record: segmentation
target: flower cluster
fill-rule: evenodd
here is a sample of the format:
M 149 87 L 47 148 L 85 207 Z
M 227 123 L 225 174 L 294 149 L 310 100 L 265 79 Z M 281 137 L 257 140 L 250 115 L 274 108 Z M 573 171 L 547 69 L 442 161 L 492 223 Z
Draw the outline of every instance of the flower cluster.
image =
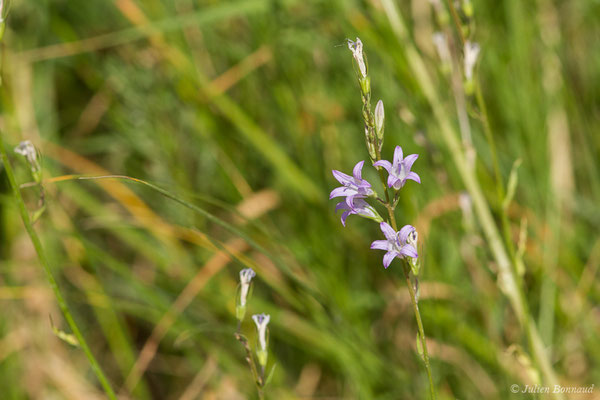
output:
M 385 160 L 381 158 L 383 140 L 385 112 L 383 102 L 379 99 L 373 113 L 371 106 L 371 96 L 368 69 L 363 51 L 362 42 L 357 37 L 356 41 L 348 41 L 348 46 L 351 51 L 357 67 L 356 72 L 363 103 L 363 114 L 365 122 L 365 134 L 368 152 L 373 165 L 379 172 L 385 193 L 385 200 L 381 199 L 374 190 L 370 182 L 363 178 L 362 173 L 365 161 L 360 161 L 354 166 L 352 176 L 336 170 L 332 171 L 334 177 L 342 186 L 333 189 L 330 194 L 330 199 L 342 197 L 342 201 L 337 203 L 335 211 L 342 210 L 341 221 L 345 227 L 348 216 L 357 215 L 378 222 L 386 240 L 375 240 L 370 248 L 387 251 L 382 260 L 384 267 L 388 268 L 394 258 L 406 258 L 416 276 L 418 272 L 417 231 L 412 225 L 406 225 L 396 232 L 394 210 L 398 201 L 399 192 L 409 179 L 421 184 L 420 176 L 411 169 L 418 157 L 417 153 L 404 156 L 401 146 L 396 146 L 392 161 Z M 373 205 L 369 201 L 383 204 L 387 209 L 389 216 L 389 221 L 385 222 Z M 388 171 L 386 180 L 382 170 Z
M 333 189 L 329 198 L 344 197 L 336 206 L 335 211 L 342 210 L 341 223 L 345 226 L 348 215 L 357 215 L 378 222 L 386 240 L 377 240 L 372 243 L 371 249 L 386 250 L 383 260 L 383 266 L 387 269 L 395 257 L 416 259 L 418 255 L 416 247 L 416 240 L 417 236 L 416 229 L 410 225 L 406 225 L 396 232 L 389 223 L 385 222 L 377 211 L 367 200 L 374 199 L 381 201 L 368 181 L 362 178 L 362 169 L 365 161 L 361 161 L 353 168 L 353 177 L 336 170 L 332 171 L 333 175 L 342 186 Z M 421 183 L 419 175 L 412 171 L 412 166 L 418 157 L 417 153 L 403 157 L 402 147 L 396 146 L 393 161 L 379 160 L 373 163 L 374 167 L 385 169 L 388 173 L 386 189 L 391 188 L 396 194 L 410 180 Z

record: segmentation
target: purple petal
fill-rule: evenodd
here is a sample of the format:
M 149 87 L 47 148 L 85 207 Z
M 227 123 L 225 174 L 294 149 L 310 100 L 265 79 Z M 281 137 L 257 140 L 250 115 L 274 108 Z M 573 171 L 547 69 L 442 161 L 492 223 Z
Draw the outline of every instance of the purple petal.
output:
M 331 199 L 335 197 L 350 196 L 348 195 L 356 194 L 356 190 L 350 189 L 352 188 L 343 187 L 339 187 L 334 189 L 333 189 L 331 193 L 329 198 Z
M 337 203 L 337 204 L 335 208 L 335 212 L 339 211 L 340 210 L 347 210 L 349 209 L 345 201 L 344 201 Z
M 332 170 L 333 175 L 342 185 L 346 185 L 354 183 L 354 179 L 350 176 L 337 170 Z
M 341 216 L 341 222 L 344 227 L 345 227 L 345 223 L 347 218 L 351 213 L 350 211 L 345 211 Z
M 405 180 L 398 178 L 396 178 L 396 180 L 393 185 L 394 189 L 398 190 L 402 188 L 404 186 L 405 182 Z
M 400 251 L 400 254 L 403 255 L 413 258 L 417 258 L 418 256 L 418 254 L 416 250 L 412 245 L 408 244 L 405 244 Z
M 396 146 L 394 153 L 393 162 L 394 166 L 395 166 L 401 163 L 403 158 L 403 152 L 401 146 Z
M 366 201 L 361 198 L 356 198 L 355 196 L 354 201 L 354 207 L 358 209 L 364 209 L 370 206 Z
M 388 174 L 388 179 L 387 181 L 388 187 L 392 187 L 399 179 L 394 176 L 391 173 L 389 176 Z
M 376 162 L 373 165 L 377 167 L 380 166 L 387 170 L 389 174 L 392 169 L 392 165 L 389 161 L 385 160 L 380 160 Z
M 395 252 L 389 251 L 391 252 L 386 253 L 383 258 L 383 264 L 386 269 L 387 269 L 393 260 L 397 255 L 397 253 Z
M 360 180 L 358 181 L 362 180 L 361 174 L 361 170 L 362 170 L 364 164 L 364 160 L 359 162 L 358 162 L 353 169 L 353 174 L 355 179 Z
M 396 233 L 392 227 L 387 223 L 385 222 L 380 222 L 380 227 L 386 238 L 391 241 L 395 241 L 396 239 Z
M 419 183 L 421 183 L 421 181 L 419 175 L 414 172 L 409 172 L 406 177 L 406 179 L 410 179 Z
M 406 170 L 410 170 L 412 166 L 416 160 L 419 156 L 418 154 L 411 154 L 404 158 L 403 163 L 406 169 Z
M 377 241 L 373 241 L 370 248 L 372 249 L 376 249 L 383 250 L 387 251 L 389 247 L 389 241 L 385 240 L 375 240 Z
M 363 179 L 357 182 L 355 182 L 357 188 L 365 190 L 367 190 L 371 188 L 371 184 L 367 181 Z
M 354 200 L 355 194 L 348 196 L 347 195 L 346 200 L 345 200 L 349 210 L 353 211 L 351 212 L 356 212 L 355 209 Z
M 415 231 L 415 228 L 411 225 L 404 225 L 400 230 L 398 234 L 398 237 L 400 241 L 400 243 L 405 244 L 406 244 L 408 237 L 409 234 L 413 231 Z

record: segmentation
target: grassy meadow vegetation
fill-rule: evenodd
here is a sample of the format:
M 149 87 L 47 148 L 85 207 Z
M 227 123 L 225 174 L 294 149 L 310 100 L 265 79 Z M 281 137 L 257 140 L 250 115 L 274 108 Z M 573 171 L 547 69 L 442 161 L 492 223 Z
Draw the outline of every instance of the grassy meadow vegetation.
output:
M 350 172 L 357 161 L 370 159 L 365 147 L 360 94 L 347 39 L 361 38 L 368 61 L 374 103 L 381 98 L 386 107 L 384 158 L 391 159 L 395 145 L 420 156 L 413 167 L 423 181 L 403 187 L 396 217 L 400 225 L 413 224 L 419 232 L 420 306 L 438 399 L 600 399 L 600 3 L 596 0 L 472 1 L 472 19 L 464 2 L 429 1 L 165 0 L 4 0 L 1 59 L 0 136 L 7 152 L 0 175 L 0 399 L 104 399 L 113 391 L 119 399 L 258 399 L 243 348 L 236 339 L 236 293 L 241 269 L 251 267 L 257 272 L 242 329 L 254 347 L 256 333 L 250 314 L 270 313 L 269 367 L 276 366 L 266 391 L 266 399 L 425 399 L 429 397 L 427 376 L 416 345 L 417 327 L 400 262 L 383 269 L 381 252 L 368 247 L 383 235 L 376 223 L 352 215 L 343 228 L 328 195 L 338 184 L 330 170 Z M 42 186 L 33 185 L 28 163 L 12 149 L 28 138 L 41 153 Z M 566 387 L 595 387 L 593 393 L 570 395 L 511 393 L 511 385 L 551 386 L 556 383 Z M 471 84 L 466 86 L 461 71 L 464 40 L 476 42 L 482 47 Z M 450 61 L 440 60 L 432 36 L 443 31 L 450 46 Z M 22 204 L 35 219 L 29 236 L 20 213 Z M 124 178 L 77 179 L 109 175 L 127 176 L 147 181 L 155 187 Z M 17 201 L 9 181 L 13 174 L 24 201 Z M 376 173 L 364 171 L 367 179 L 377 182 Z M 72 324 L 60 309 L 68 306 Z M 44 268 L 57 280 L 53 288 Z

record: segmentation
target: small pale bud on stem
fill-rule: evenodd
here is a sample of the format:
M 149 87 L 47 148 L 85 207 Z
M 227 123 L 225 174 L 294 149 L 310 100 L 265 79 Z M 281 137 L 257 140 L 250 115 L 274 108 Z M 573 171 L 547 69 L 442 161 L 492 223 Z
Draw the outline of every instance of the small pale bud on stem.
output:
M 480 46 L 476 43 L 467 41 L 464 47 L 464 72 L 466 80 L 465 84 L 467 93 L 472 93 L 473 89 L 473 73 L 475 65 L 476 65 L 480 50 Z
M 17 154 L 24 156 L 27 161 L 30 167 L 33 176 L 36 183 L 40 183 L 42 178 L 41 173 L 41 167 L 38 155 L 37 150 L 30 140 L 25 140 L 20 143 L 14 150 Z
M 256 352 L 259 364 L 264 371 L 267 361 L 268 355 L 268 345 L 267 330 L 267 326 L 270 320 L 270 315 L 263 314 L 252 315 L 252 317 L 257 327 L 257 331 L 259 344 L 257 347 Z
M 384 137 L 384 120 L 385 116 L 384 111 L 384 106 L 382 100 L 378 100 L 375 110 L 375 124 L 376 132 L 379 143 L 380 149 L 382 145 Z
M 236 305 L 236 318 L 241 322 L 244 318 L 246 310 L 246 305 L 249 293 L 250 286 L 252 278 L 256 275 L 254 271 L 250 268 L 240 270 L 240 286 L 237 304 Z

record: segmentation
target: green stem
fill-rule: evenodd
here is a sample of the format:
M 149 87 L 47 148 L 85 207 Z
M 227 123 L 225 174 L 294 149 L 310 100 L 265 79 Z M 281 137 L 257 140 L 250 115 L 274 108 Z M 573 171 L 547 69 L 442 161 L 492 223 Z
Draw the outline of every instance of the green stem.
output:
M 74 320 L 67 304 L 64 299 L 56 281 L 52 274 L 51 269 L 39 237 L 33 227 L 27 210 L 14 176 L 14 174 L 6 152 L 3 140 L 0 139 L 0 150 L 2 161 L 20 213 L 23 223 L 36 251 L 39 260 L 45 272 L 48 281 L 53 291 L 58 304 L 64 316 L 74 335 L 77 339 L 89 362 L 92 369 L 96 375 L 105 392 L 109 399 L 116 400 L 115 393 L 90 349 L 85 339 Z
M 423 358 L 428 377 L 430 389 L 431 399 L 434 400 L 436 399 L 435 387 L 433 381 L 433 377 L 428 352 L 423 325 L 418 305 L 418 301 L 416 295 L 410 276 L 410 267 L 406 261 L 404 261 L 403 268 L 407 285 L 411 299 L 411 301 L 418 327 L 419 339 L 422 345 L 423 353 Z
M 459 174 L 472 199 L 475 212 L 493 255 L 497 262 L 500 287 L 503 293 L 507 296 L 520 324 L 525 330 L 530 346 L 530 350 L 536 363 L 544 378 L 544 382 L 551 386 L 558 384 L 558 380 L 553 370 L 552 365 L 540 337 L 536 326 L 531 317 L 523 289 L 519 283 L 519 278 L 513 267 L 513 260 L 508 255 L 484 194 L 475 174 L 468 166 L 455 132 L 450 118 L 443 106 L 441 100 L 432 85 L 432 81 L 422 58 L 412 43 L 405 25 L 394 2 L 390 0 L 382 0 L 382 4 L 392 28 L 398 40 L 403 46 L 408 63 L 424 95 L 431 107 L 434 117 L 438 122 L 440 135 L 448 149 Z M 557 398 L 564 399 L 563 394 L 557 394 Z
M 252 351 L 245 336 L 239 332 L 240 324 L 238 324 L 238 330 L 234 335 L 236 339 L 241 343 L 245 350 L 246 354 L 246 359 L 248 363 L 251 370 L 252 375 L 257 388 L 258 395 L 260 400 L 264 400 L 264 393 L 263 389 L 264 381 L 264 366 L 261 370 L 261 374 L 259 375 L 252 353 Z
M 461 43 L 463 47 L 464 48 L 466 41 L 466 40 L 462 31 L 460 20 L 460 19 L 457 12 L 452 0 L 447 0 L 447 3 L 449 8 L 458 33 L 458 35 L 461 41 Z
M 431 399 L 435 400 L 435 390 L 433 380 L 425 338 L 424 330 L 418 306 L 418 302 L 410 278 L 410 267 L 406 268 L 406 263 L 404 263 L 404 270 L 413 308 L 417 322 L 419 335 L 424 351 L 424 361 L 428 376 L 431 395 Z M 374 138 L 375 154 L 375 160 L 371 160 L 374 162 L 381 160 L 381 144 L 375 132 L 374 119 L 370 104 L 371 92 L 362 92 L 363 110 L 363 117 L 369 133 L 367 137 L 367 143 L 370 136 Z M 382 167 L 377 167 L 379 175 L 385 194 L 385 200 L 384 204 L 388 212 L 389 222 L 394 230 L 398 230 L 394 212 L 398 199 L 397 193 L 394 199 L 390 196 L 388 187 L 386 183 L 385 175 Z
M 503 237 L 510 255 L 514 263 L 514 258 L 515 252 L 514 245 L 511 239 L 509 219 L 503 206 L 505 195 L 503 180 L 500 171 L 498 158 L 495 143 L 488 116 L 486 104 L 482 94 L 481 87 L 479 80 L 476 77 L 475 82 L 475 96 L 481 115 L 482 123 L 492 158 L 493 167 L 495 176 L 499 210 L 501 218 L 502 229 Z

